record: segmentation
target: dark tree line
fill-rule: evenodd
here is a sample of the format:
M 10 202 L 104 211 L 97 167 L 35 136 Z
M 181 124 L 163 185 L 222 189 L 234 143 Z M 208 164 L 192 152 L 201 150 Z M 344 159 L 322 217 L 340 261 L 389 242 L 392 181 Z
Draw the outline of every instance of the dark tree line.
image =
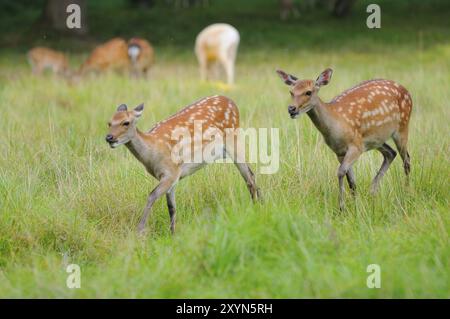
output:
M 43 6 L 42 14 L 40 19 L 41 23 L 52 29 L 60 32 L 76 34 L 82 35 L 87 33 L 88 29 L 88 24 L 86 12 L 86 2 L 89 0 L 45 0 Z M 308 10 L 317 6 L 325 6 L 329 8 L 332 15 L 339 18 L 347 16 L 357 0 L 278 0 L 281 19 L 287 18 L 290 12 L 295 17 L 299 15 L 299 11 L 296 7 L 300 5 L 303 8 L 308 8 Z M 193 6 L 207 6 L 214 5 L 214 1 L 220 0 L 127 0 L 132 7 L 150 9 L 157 3 L 163 4 L 180 8 L 185 8 Z M 83 12 L 82 17 L 81 29 L 68 29 L 66 25 L 67 14 L 66 9 L 69 4 L 78 4 Z M 22 0 L 24 4 L 29 0 Z M 277 0 L 273 0 L 275 5 Z

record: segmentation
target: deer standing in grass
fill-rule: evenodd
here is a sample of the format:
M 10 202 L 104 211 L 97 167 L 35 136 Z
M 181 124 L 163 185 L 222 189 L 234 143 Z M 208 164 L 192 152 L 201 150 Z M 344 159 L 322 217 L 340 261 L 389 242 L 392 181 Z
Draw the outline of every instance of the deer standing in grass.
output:
M 378 150 L 383 156 L 384 160 L 371 185 L 371 192 L 375 193 L 381 179 L 396 156 L 396 152 L 385 142 L 392 137 L 402 158 L 405 173 L 408 177 L 410 170 L 410 158 L 407 148 L 409 121 L 412 109 L 412 100 L 408 91 L 402 86 L 393 81 L 378 79 L 363 82 L 333 98 L 331 102 L 325 104 L 318 96 L 320 87 L 329 83 L 332 75 L 332 69 L 327 69 L 315 80 L 299 80 L 294 76 L 279 70 L 277 72 L 285 84 L 289 85 L 293 103 L 288 108 L 288 112 L 293 119 L 305 112 L 323 136 L 327 145 L 335 152 L 340 163 L 338 171 L 339 189 L 339 206 L 342 211 L 344 207 L 343 193 L 344 189 L 343 180 L 345 175 L 353 193 L 357 190 L 352 166 L 362 153 L 374 149 Z
M 65 76 L 69 76 L 70 71 L 68 59 L 64 53 L 49 48 L 43 47 L 35 47 L 27 53 L 28 60 L 32 68 L 32 72 L 36 75 L 40 75 L 47 69 L 51 70 L 55 74 Z
M 217 23 L 209 26 L 199 33 L 196 39 L 195 46 L 195 52 L 199 63 L 201 80 L 204 81 L 208 79 L 208 72 L 212 64 L 218 62 L 222 65 L 226 73 L 227 78 L 227 82 L 230 86 L 234 83 L 235 67 L 235 62 L 240 39 L 239 33 L 232 25 L 221 23 Z
M 154 62 L 154 51 L 152 46 L 147 40 L 140 38 L 135 38 L 128 40 L 128 55 L 130 59 L 132 75 L 138 77 L 147 76 L 148 72 L 153 64 Z
M 201 121 L 202 131 L 212 130 L 223 135 L 227 129 L 237 129 L 239 125 L 239 114 L 238 109 L 234 102 L 225 96 L 211 96 L 198 101 L 186 107 L 174 115 L 155 125 L 149 132 L 142 132 L 136 126 L 137 122 L 143 111 L 143 104 L 129 111 L 126 105 L 122 104 L 117 109 L 109 123 L 110 128 L 106 140 L 112 148 L 124 144 L 130 151 L 145 167 L 148 173 L 160 181 L 158 185 L 150 194 L 138 227 L 139 233 L 144 230 L 148 216 L 155 201 L 165 194 L 170 217 L 170 228 L 173 234 L 175 227 L 175 198 L 174 189 L 179 180 L 192 174 L 206 164 L 206 161 L 194 162 L 173 159 L 172 149 L 179 143 L 173 136 L 180 130 L 186 130 L 191 138 L 187 140 L 189 148 L 193 148 L 194 152 L 200 152 L 211 142 L 206 138 L 195 136 L 194 126 Z M 211 158 L 208 163 L 218 158 L 223 158 L 228 154 L 234 162 L 245 181 L 250 192 L 252 199 L 256 200 L 259 196 L 259 191 L 256 185 L 254 174 L 246 163 L 242 153 L 239 149 L 239 145 L 236 140 L 233 147 L 227 143 L 219 145 L 220 152 L 216 153 L 217 158 Z M 200 149 L 195 149 L 196 145 L 200 145 Z

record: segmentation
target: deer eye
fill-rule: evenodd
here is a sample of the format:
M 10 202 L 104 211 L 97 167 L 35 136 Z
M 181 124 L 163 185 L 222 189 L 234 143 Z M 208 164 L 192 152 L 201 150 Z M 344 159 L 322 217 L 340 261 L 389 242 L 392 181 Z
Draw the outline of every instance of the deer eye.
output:
M 290 93 L 291 97 L 294 97 L 294 94 L 291 90 Z
M 131 123 L 128 121 L 126 121 L 122 123 L 123 126 L 127 126 Z
M 108 127 L 111 127 L 111 122 L 109 122 L 107 123 Z
M 307 91 L 305 94 L 308 96 L 311 96 L 312 92 L 311 91 Z

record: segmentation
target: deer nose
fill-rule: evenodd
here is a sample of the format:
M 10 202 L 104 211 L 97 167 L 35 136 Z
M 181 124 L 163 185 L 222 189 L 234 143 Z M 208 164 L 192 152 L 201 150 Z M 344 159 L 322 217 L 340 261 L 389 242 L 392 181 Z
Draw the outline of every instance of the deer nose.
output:
M 295 106 L 290 105 L 289 107 L 288 105 L 288 112 L 291 113 L 294 111 L 295 111 Z
M 111 142 L 115 139 L 114 138 L 112 134 L 108 134 L 105 139 L 106 139 L 107 142 Z

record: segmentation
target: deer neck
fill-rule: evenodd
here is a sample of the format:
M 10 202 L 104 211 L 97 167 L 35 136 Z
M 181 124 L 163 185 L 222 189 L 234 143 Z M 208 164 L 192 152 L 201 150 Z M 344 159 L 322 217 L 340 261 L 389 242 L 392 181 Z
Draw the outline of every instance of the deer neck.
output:
M 132 139 L 127 143 L 125 145 L 136 158 L 142 163 L 146 166 L 156 155 L 156 148 L 152 147 L 152 141 L 150 137 L 136 128 L 136 133 Z
M 332 130 L 335 123 L 334 116 L 333 118 L 332 112 L 328 106 L 328 103 L 324 103 L 320 98 L 317 98 L 317 101 L 314 106 L 311 110 L 306 113 L 310 118 L 316 127 L 325 137 L 329 136 Z

